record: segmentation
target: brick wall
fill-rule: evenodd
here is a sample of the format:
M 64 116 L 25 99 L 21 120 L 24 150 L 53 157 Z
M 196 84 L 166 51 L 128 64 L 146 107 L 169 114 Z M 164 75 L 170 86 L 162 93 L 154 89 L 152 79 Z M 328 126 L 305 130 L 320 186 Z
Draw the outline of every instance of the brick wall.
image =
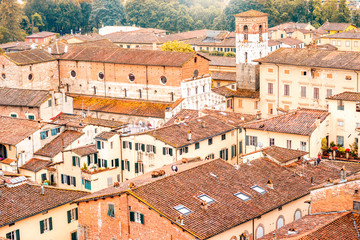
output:
M 21 107 L 9 106 L 0 106 L 0 109 L 1 115 L 8 116 L 10 116 L 11 113 L 16 113 L 18 116 L 18 118 L 27 118 L 28 114 L 32 114 L 35 116 L 35 120 L 41 119 L 40 118 L 40 113 L 39 108 L 33 108 L 25 107 L 19 106 Z
M 96 201 L 83 202 L 79 203 L 79 240 L 84 240 L 84 229 L 87 229 L 87 239 L 90 240 L 100 239 L 104 240 L 121 239 L 161 240 L 178 239 L 186 240 L 195 238 L 175 225 L 171 224 L 170 222 L 153 210 L 151 210 L 145 205 L 130 195 L 123 194 L 123 195 L 110 198 L 101 199 Z M 129 211 L 134 211 L 142 213 L 144 216 L 144 224 L 129 221 Z M 107 216 L 108 206 L 109 202 L 115 205 L 115 218 Z
M 360 188 L 360 180 L 355 181 L 351 181 L 343 183 L 340 183 L 333 185 L 314 190 L 311 193 L 311 213 L 328 212 L 334 211 L 351 210 L 353 207 L 354 191 Z

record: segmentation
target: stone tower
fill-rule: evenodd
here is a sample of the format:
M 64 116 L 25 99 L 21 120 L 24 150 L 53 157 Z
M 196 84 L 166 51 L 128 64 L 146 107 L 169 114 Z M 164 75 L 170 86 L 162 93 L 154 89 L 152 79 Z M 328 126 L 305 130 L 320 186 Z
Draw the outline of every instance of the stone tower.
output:
M 268 53 L 268 14 L 253 10 L 241 13 L 235 15 L 236 35 L 236 57 L 237 71 L 236 75 L 237 83 L 237 87 L 242 89 L 259 90 L 259 67 L 257 62 L 253 62 L 253 60 L 266 56 Z

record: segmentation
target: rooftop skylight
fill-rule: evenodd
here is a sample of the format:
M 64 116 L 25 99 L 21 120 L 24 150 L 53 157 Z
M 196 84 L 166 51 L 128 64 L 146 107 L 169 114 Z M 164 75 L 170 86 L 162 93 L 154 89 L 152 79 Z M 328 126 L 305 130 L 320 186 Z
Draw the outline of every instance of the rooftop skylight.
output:
M 180 212 L 181 214 L 186 215 L 192 212 L 189 210 L 189 209 L 182 205 L 177 205 L 179 206 L 175 206 L 174 209 Z
M 214 201 L 215 200 L 205 194 L 201 194 L 203 195 L 198 196 L 198 198 L 204 201 L 209 204 L 210 203 L 216 202 Z
M 239 192 L 239 193 L 234 194 L 234 195 L 244 201 L 246 201 L 250 199 L 250 197 L 244 194 Z
M 250 188 L 257 192 L 261 194 L 263 194 L 267 191 L 262 188 L 256 185 L 255 185 L 252 187 Z

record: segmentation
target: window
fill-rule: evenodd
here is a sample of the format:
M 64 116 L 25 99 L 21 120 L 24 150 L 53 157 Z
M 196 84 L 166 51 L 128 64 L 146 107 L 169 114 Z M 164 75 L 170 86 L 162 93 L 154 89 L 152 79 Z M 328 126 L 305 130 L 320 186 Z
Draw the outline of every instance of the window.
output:
M 341 41 L 339 39 L 337 42 L 338 47 L 339 46 L 341 46 Z
M 64 184 L 76 186 L 76 178 L 68 175 L 62 174 L 61 175 L 61 183 Z
M 246 146 L 257 146 L 257 136 L 248 136 L 247 134 L 246 139 Z
M 295 211 L 294 217 L 294 221 L 295 221 L 301 218 L 302 214 L 301 215 L 301 211 L 302 210 L 298 209 Z
M 242 99 L 239 99 L 238 102 L 238 107 L 240 108 L 244 107 L 242 105 Z
M 284 84 L 284 96 L 290 96 L 290 86 L 288 84 Z
M 332 45 L 335 46 L 336 46 L 336 41 L 334 40 L 332 40 Z
M 301 141 L 300 144 L 300 150 L 305 151 L 306 151 L 307 147 L 307 145 L 306 147 L 307 143 L 303 141 Z
M 205 194 L 203 194 L 197 197 L 202 200 L 203 201 L 204 201 L 209 204 L 210 203 L 216 202 L 214 201 L 215 200 Z
M 358 41 L 354 41 L 354 47 L 358 47 Z
M 72 156 L 72 166 L 79 166 L 80 168 L 80 158 L 76 156 Z
M 76 73 L 73 69 L 70 74 L 72 78 L 75 78 L 76 77 Z
M 227 108 L 231 108 L 232 110 L 232 99 L 228 99 L 230 100 L 227 100 Z
M 48 101 L 48 107 L 51 107 L 52 106 L 52 102 L 50 98 Z
M 44 220 L 40 221 L 40 231 L 42 235 L 44 232 L 51 231 L 53 229 L 52 222 L 52 217 L 48 218 Z
M 262 39 L 262 35 L 263 29 L 261 24 L 259 27 L 259 41 L 260 41 L 264 40 Z
M 268 72 L 271 73 L 273 73 L 273 68 L 268 68 Z
M 20 232 L 18 228 L 17 230 L 10 232 L 6 234 L 6 239 L 15 240 L 20 240 Z
M 17 113 L 12 113 L 11 112 L 10 117 L 15 118 L 19 117 L 18 116 Z
M 338 126 L 343 127 L 344 127 L 344 121 L 342 120 L 338 120 L 337 123 Z
M 306 86 L 301 86 L 301 97 L 306 98 Z
M 84 181 L 85 189 L 90 190 L 91 190 L 91 181 L 85 180 Z
M 319 99 L 319 88 L 316 88 L 315 86 L 314 91 L 313 98 L 315 99 Z
M 146 152 L 151 153 L 156 153 L 156 147 L 153 145 L 146 145 Z
M 67 217 L 68 223 L 71 223 L 73 221 L 78 220 L 78 208 L 73 208 L 75 209 L 68 210 L 67 213 Z
M 135 143 L 135 149 L 136 151 L 140 151 L 145 152 L 145 144 L 139 143 Z
M 290 149 L 292 148 L 292 140 L 287 140 L 287 148 Z
M 222 134 L 221 136 L 221 140 L 225 140 L 226 138 L 226 134 Z
M 60 127 L 56 127 L 58 128 L 51 129 L 51 134 L 52 136 L 56 135 L 60 133 Z
M 104 148 L 104 142 L 100 141 L 97 141 L 97 149 L 99 150 Z
M 186 215 L 192 212 L 189 210 L 189 209 L 182 205 L 177 205 L 179 206 L 175 206 L 174 209 L 180 212 L 181 214 Z
M 195 142 L 195 149 L 199 149 L 200 147 L 200 145 L 198 141 L 196 144 Z
M 343 112 L 344 108 L 344 105 L 343 100 L 338 100 L 337 103 L 337 110 L 342 110 Z
M 269 143 L 270 146 L 274 146 L 275 144 L 275 139 L 274 138 L 270 138 Z
M 261 194 L 263 194 L 267 191 L 262 188 L 256 185 L 254 186 L 253 186 L 250 188 L 257 192 Z
M 220 158 L 227 161 L 228 159 L 228 150 L 229 149 L 225 148 L 221 150 L 220 151 Z
M 273 104 L 272 103 L 268 103 L 268 114 L 271 115 L 273 114 Z
M 349 47 L 350 45 L 350 41 L 346 41 L 346 47 Z
M 276 225 L 276 229 L 278 229 L 284 226 L 285 225 L 285 221 L 283 216 L 279 216 L 279 218 L 277 220 Z
M 237 146 L 236 145 L 232 145 L 231 148 L 231 158 L 234 158 L 237 154 Z
M 104 73 L 103 72 L 99 72 L 98 77 L 99 80 L 103 80 L 104 78 Z
M 333 75 L 331 74 L 327 74 L 327 78 L 332 79 L 333 77 Z
M 162 84 L 166 84 L 167 82 L 167 78 L 165 76 L 161 76 L 160 80 Z
M 194 63 L 197 63 L 197 57 L 194 58 Z M 202 48 L 203 47 L 200 47 L 200 51 Z
M 259 101 L 255 101 L 254 103 L 254 107 L 257 111 L 259 108 Z
M 44 131 L 40 132 L 41 141 L 42 140 L 48 138 L 48 136 L 49 130 Z
M 193 75 L 195 78 L 198 77 L 199 73 L 200 72 L 196 69 L 195 68 Z
M 290 74 L 290 70 L 284 70 L 284 74 Z
M 260 238 L 264 236 L 264 228 L 261 224 L 257 227 L 256 232 L 256 239 Z
M 234 195 L 244 201 L 246 201 L 250 199 L 250 197 L 240 192 L 239 192 L 235 194 Z
M 188 153 L 188 147 L 182 147 L 184 148 L 180 148 L 180 155 L 182 155 L 184 153 Z
M 344 137 L 342 136 L 337 136 L 337 145 L 342 146 L 344 145 Z
M 273 83 L 268 83 L 268 94 L 273 94 Z
M 140 173 L 138 172 L 143 173 L 144 173 L 144 167 L 143 163 L 139 162 L 136 162 L 135 165 L 135 173 Z
M 6 74 L 4 73 L 2 73 L 2 79 L 5 80 L 6 78 Z
M 248 59 L 248 54 L 249 53 L 245 52 L 245 63 L 247 63 Z
M 307 72 L 305 71 L 301 71 L 301 76 L 307 76 Z
M 107 215 L 111 217 L 115 217 L 115 208 L 114 204 L 109 203 L 108 206 L 108 210 Z
M 31 81 L 33 78 L 33 74 L 29 74 L 28 76 L 28 80 Z
M 168 155 L 173 156 L 173 149 L 168 147 L 163 147 L 163 155 Z
M 247 41 L 248 39 L 248 27 L 246 24 L 243 29 L 244 31 L 244 41 Z
M 213 139 L 211 138 L 209 139 L 208 140 L 208 145 L 212 145 L 213 141 Z
M 331 97 L 332 95 L 332 89 L 327 89 L 326 92 L 326 97 Z
M 33 120 L 35 119 L 35 116 L 32 114 L 28 114 L 27 117 L 28 119 Z
M 144 215 L 138 212 L 133 212 L 132 210 L 130 213 L 130 221 L 133 222 L 144 224 Z
M 346 75 L 345 78 L 345 80 L 352 80 L 352 76 L 348 75 Z
M 214 153 L 210 153 L 212 154 L 207 155 L 206 159 L 214 159 L 215 157 Z

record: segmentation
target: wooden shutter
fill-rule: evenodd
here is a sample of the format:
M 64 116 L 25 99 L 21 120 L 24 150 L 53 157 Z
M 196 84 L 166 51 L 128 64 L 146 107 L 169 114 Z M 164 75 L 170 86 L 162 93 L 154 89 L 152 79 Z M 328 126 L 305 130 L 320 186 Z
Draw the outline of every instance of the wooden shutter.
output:
M 115 167 L 119 167 L 119 159 L 117 157 L 115 160 Z
M 67 210 L 67 215 L 68 223 L 71 223 L 71 210 L 69 210 L 68 212 Z
M 121 160 L 121 170 L 125 170 L 125 161 L 123 160 Z
M 44 220 L 40 221 L 40 233 L 43 234 L 44 232 Z
M 135 163 L 135 173 L 136 173 L 140 172 L 138 170 L 138 163 Z
M 225 160 L 228 160 L 228 149 L 226 147 L 225 154 Z
M 107 168 L 109 166 L 107 164 L 107 160 L 104 160 L 104 167 Z
M 78 208 L 75 208 L 75 220 L 78 220 Z
M 223 150 L 220 150 L 220 158 L 223 159 Z
M 156 152 L 156 148 L 157 147 L 153 146 L 154 155 Z
M 135 222 L 135 212 L 131 211 L 130 212 L 130 220 L 131 222 Z
M 72 156 L 72 165 L 75 166 L 76 166 L 76 157 L 74 156 Z
M 90 155 L 88 155 L 87 158 L 87 162 L 88 166 L 90 166 L 91 160 Z
M 94 155 L 94 164 L 97 164 L 98 160 L 96 152 Z
M 250 146 L 249 145 L 250 140 L 249 142 L 249 136 L 247 134 L 246 139 L 246 146 Z
M 129 172 L 130 170 L 130 161 L 127 161 L 127 166 Z
M 169 155 L 172 156 L 173 156 L 173 153 L 172 148 L 169 148 Z
M 52 221 L 52 217 L 50 217 L 49 220 L 49 230 L 52 230 L 53 228 Z
M 129 142 L 129 149 L 132 150 L 132 142 Z
M 140 214 L 140 218 L 141 224 L 144 224 L 144 215 L 142 214 Z
M 145 144 L 142 144 L 141 147 L 141 149 L 144 153 L 145 151 Z
M 61 183 L 64 184 L 64 176 L 65 175 L 61 174 Z
M 138 145 L 140 144 L 136 143 L 135 144 L 135 149 L 137 152 L 138 149 Z
M 6 239 L 11 239 L 11 233 L 7 233 L 6 235 Z
M 101 149 L 101 142 L 99 141 L 97 141 L 97 149 Z
M 16 240 L 20 240 L 20 232 L 18 228 L 16 231 Z
M 126 141 L 123 141 L 123 149 L 127 148 L 126 147 Z
M 166 149 L 167 148 L 163 147 L 163 155 L 166 155 Z

